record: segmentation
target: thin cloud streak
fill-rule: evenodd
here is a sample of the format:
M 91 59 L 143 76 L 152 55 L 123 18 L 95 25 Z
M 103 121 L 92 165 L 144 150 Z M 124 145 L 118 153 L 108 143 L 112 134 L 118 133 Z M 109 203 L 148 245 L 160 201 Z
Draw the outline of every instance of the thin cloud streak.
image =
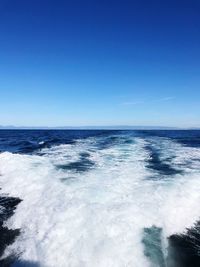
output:
M 174 100 L 176 98 L 174 97 L 170 96 L 172 97 L 166 97 L 156 100 L 160 102 L 165 101 Z
M 121 104 L 123 105 L 136 105 L 146 103 L 143 101 L 134 101 L 132 102 L 125 102 Z
M 143 100 L 139 101 L 133 101 L 121 103 L 121 105 L 127 105 L 127 106 L 131 105 L 135 105 L 144 104 L 148 102 L 149 103 L 162 102 L 171 101 L 169 100 L 173 100 L 176 98 L 171 96 L 170 97 L 166 97 L 162 98 L 149 101 L 141 101 Z

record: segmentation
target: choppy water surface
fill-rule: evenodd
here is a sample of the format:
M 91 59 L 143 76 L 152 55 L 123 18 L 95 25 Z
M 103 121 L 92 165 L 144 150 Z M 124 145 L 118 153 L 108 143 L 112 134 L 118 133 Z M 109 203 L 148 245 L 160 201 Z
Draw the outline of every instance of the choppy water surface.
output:
M 0 266 L 59 267 L 178 267 L 200 267 L 200 131 L 112 131 L 32 130 L 0 130 Z

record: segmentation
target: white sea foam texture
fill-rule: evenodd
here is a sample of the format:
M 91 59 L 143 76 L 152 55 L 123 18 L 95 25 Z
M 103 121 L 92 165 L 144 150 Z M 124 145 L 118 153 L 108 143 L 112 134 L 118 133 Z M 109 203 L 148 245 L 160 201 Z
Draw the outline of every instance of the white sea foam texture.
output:
M 46 150 L 46 156 L 20 155 L 8 153 L 0 153 L 1 186 L 4 192 L 14 196 L 19 197 L 24 200 L 18 205 L 16 213 L 7 221 L 7 226 L 14 229 L 19 227 L 22 232 L 14 244 L 7 248 L 6 254 L 13 252 L 21 254 L 21 259 L 38 262 L 45 267 L 85 267 L 122 267 L 126 266 L 135 267 L 146 267 L 151 266 L 150 261 L 144 255 L 144 250 L 142 242 L 143 228 L 155 225 L 163 228 L 164 233 L 163 242 L 166 246 L 166 239 L 168 235 L 183 231 L 197 220 L 200 213 L 200 208 L 198 204 L 200 199 L 199 189 L 200 183 L 198 173 L 177 175 L 176 179 L 161 181 L 156 181 L 149 178 L 152 174 L 146 167 L 146 160 L 149 156 L 144 147 L 146 141 L 135 137 L 133 144 L 126 144 L 117 145 L 101 150 L 92 149 L 93 141 L 87 141 L 73 145 L 59 146 L 52 149 Z M 58 162 L 70 162 L 77 159 L 79 154 L 85 150 L 90 151 L 91 159 L 95 161 L 96 167 L 87 172 L 74 173 L 55 168 Z M 179 146 L 179 151 L 175 150 L 174 153 L 180 153 L 183 147 Z M 167 153 L 168 143 L 164 152 Z

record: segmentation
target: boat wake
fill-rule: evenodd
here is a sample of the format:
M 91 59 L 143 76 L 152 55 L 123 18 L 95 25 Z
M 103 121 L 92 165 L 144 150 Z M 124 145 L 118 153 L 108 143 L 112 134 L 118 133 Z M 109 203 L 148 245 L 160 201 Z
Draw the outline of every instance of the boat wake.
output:
M 107 267 L 111 266 L 156 267 L 200 266 L 199 249 L 200 241 L 199 237 L 200 193 L 200 149 L 196 147 L 186 146 L 170 138 L 157 136 L 144 136 L 129 132 L 124 133 L 109 133 L 75 140 L 77 141 L 40 148 L 31 153 L 21 153 L 1 152 L 0 157 L 0 178 L 1 196 L 0 200 L 1 226 L 1 238 L 0 250 L 2 264 L 16 266 L 40 266 Z

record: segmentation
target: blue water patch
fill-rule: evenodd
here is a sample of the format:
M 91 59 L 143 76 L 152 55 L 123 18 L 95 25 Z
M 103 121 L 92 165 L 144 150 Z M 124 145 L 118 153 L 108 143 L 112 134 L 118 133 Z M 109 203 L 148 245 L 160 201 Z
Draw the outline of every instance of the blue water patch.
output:
M 90 159 L 90 154 L 86 152 L 84 152 L 79 154 L 79 159 L 76 161 L 64 164 L 60 164 L 56 167 L 65 170 L 67 170 L 77 172 L 83 172 L 87 171 L 93 167 L 94 167 L 95 163 Z
M 154 226 L 148 228 L 144 228 L 143 237 L 142 241 L 144 245 L 144 253 L 147 258 L 149 258 L 149 259 L 153 266 L 160 267 L 166 267 L 165 259 L 162 247 L 162 229 L 158 227 Z
M 136 135 L 144 138 L 149 137 L 161 137 L 168 138 L 177 142 L 183 145 L 191 147 L 200 147 L 200 130 L 138 130 L 134 132 Z
M 31 261 L 29 261 L 17 259 L 17 261 L 16 259 L 12 265 L 12 267 L 41 267 L 41 264 L 37 262 Z M 2 267 L 11 267 L 11 265 L 9 265 L 13 262 L 12 258 L 9 263 L 8 262 L 4 264 L 6 265 L 2 265 Z
M 49 148 L 56 145 L 67 144 L 74 144 L 78 140 L 87 138 L 92 137 L 106 138 L 112 134 L 120 132 L 118 131 L 92 130 L 0 130 L 0 152 L 8 151 L 14 153 L 30 154 L 35 153 L 43 148 Z M 108 144 L 112 140 L 108 140 Z
M 100 137 L 99 136 L 96 140 L 96 149 L 101 150 L 107 149 L 116 145 L 128 145 L 133 143 L 134 142 L 133 137 L 130 133 L 130 132 L 121 133 L 119 132 L 114 132 L 116 133 L 111 132 L 113 133 L 109 136 L 104 136 L 104 138 Z
M 75 142 L 76 140 L 83 139 L 90 137 L 98 137 L 98 145 L 99 149 L 103 149 L 109 147 L 114 144 L 121 143 L 129 144 L 134 141 L 129 137 L 140 137 L 144 138 L 155 137 L 166 137 L 171 139 L 181 144 L 193 147 L 200 147 L 200 130 L 190 130 L 186 131 L 180 130 L 117 130 L 0 130 L 0 152 L 8 151 L 10 152 L 17 153 L 30 154 L 34 152 L 43 148 L 61 144 L 70 144 Z
M 149 153 L 149 157 L 147 160 L 147 167 L 152 170 L 157 172 L 159 174 L 167 176 L 178 174 L 182 173 L 182 171 L 175 168 L 170 163 L 170 158 L 168 157 L 166 163 L 166 159 L 162 159 L 160 150 L 154 146 L 150 144 L 149 144 L 145 146 L 145 148 Z

